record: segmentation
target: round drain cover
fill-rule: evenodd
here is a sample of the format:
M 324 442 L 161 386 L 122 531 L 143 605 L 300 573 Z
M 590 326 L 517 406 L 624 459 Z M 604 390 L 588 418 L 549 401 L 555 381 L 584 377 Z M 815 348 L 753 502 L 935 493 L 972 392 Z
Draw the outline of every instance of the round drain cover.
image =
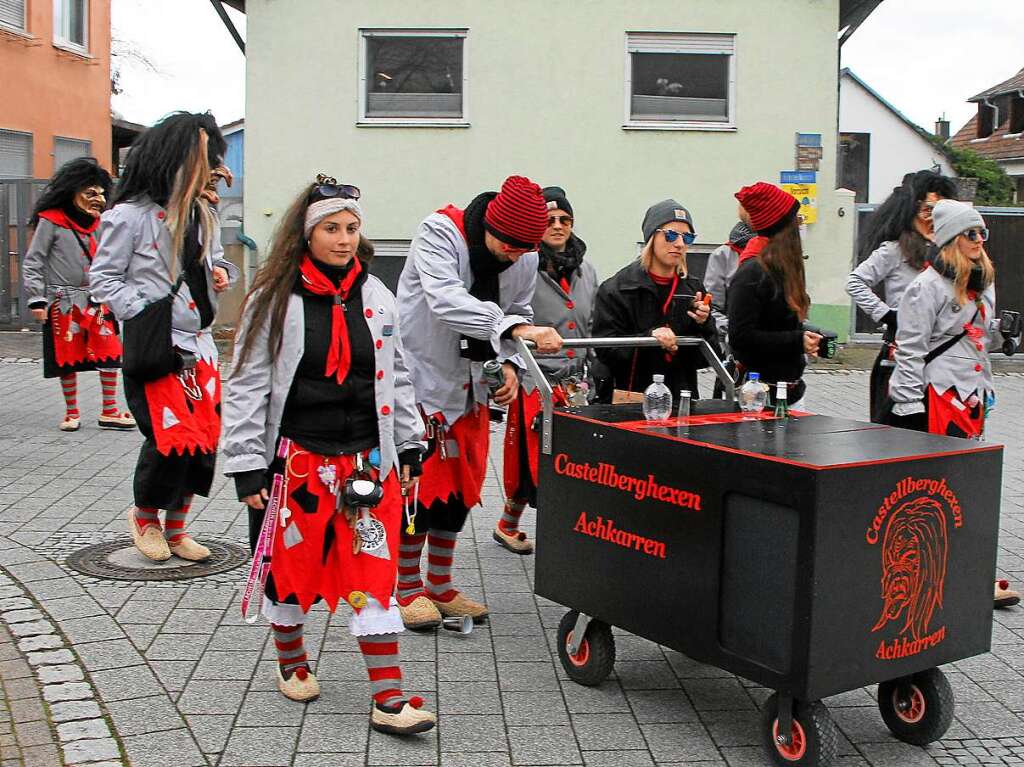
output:
M 69 555 L 66 561 L 67 566 L 81 574 L 104 579 L 131 581 L 171 581 L 189 579 L 221 573 L 240 567 L 250 561 L 249 550 L 236 544 L 212 540 L 204 537 L 202 543 L 210 549 L 212 555 L 204 562 L 193 562 L 173 556 L 164 562 L 154 562 L 142 555 L 129 540 L 124 539 L 87 546 Z

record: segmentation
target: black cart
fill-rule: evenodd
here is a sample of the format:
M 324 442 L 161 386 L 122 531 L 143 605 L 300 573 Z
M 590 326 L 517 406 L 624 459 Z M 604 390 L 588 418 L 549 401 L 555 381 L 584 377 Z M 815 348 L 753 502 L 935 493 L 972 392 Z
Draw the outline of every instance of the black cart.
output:
M 822 698 L 876 683 L 882 719 L 897 738 L 920 746 L 940 738 L 952 722 L 954 703 L 950 685 L 937 666 L 987 652 L 990 648 L 1003 446 L 902 430 L 843 418 L 797 413 L 786 419 L 740 413 L 724 369 L 706 343 L 680 338 L 680 343 L 700 346 L 723 380 L 729 400 L 694 400 L 690 417 L 644 422 L 640 405 L 598 405 L 554 411 L 546 386 L 539 478 L 535 593 L 569 608 L 558 629 L 558 651 L 568 676 L 582 685 L 599 685 L 613 669 L 615 654 L 612 625 L 775 690 L 763 709 L 764 740 L 772 758 L 780 765 L 826 765 L 836 754 L 837 732 Z M 649 345 L 653 339 L 580 339 L 570 345 Z M 524 343 L 523 356 L 532 369 L 535 361 Z

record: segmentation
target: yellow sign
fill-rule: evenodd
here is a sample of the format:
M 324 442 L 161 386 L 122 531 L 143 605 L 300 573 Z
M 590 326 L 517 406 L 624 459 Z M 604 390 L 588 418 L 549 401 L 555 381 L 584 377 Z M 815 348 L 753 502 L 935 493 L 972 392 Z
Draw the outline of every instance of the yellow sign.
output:
M 817 191 L 817 184 L 797 184 L 783 183 L 780 187 L 795 197 L 800 201 L 799 215 L 802 223 L 809 224 L 815 223 L 817 219 L 817 203 L 816 199 Z

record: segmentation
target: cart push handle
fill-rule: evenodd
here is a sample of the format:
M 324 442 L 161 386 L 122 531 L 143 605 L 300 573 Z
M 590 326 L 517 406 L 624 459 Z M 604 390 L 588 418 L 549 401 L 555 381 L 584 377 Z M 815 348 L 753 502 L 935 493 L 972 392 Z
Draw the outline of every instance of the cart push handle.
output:
M 549 456 L 552 451 L 553 391 L 534 355 L 535 345 L 532 341 L 520 338 L 517 342 L 520 353 L 540 392 L 542 404 L 541 452 Z M 735 387 L 732 377 L 726 369 L 724 364 L 706 340 L 692 336 L 676 336 L 676 342 L 678 346 L 698 347 L 722 384 L 727 399 L 735 401 Z M 561 348 L 617 348 L 656 347 L 660 346 L 659 340 L 650 336 L 642 337 L 614 337 L 565 339 Z

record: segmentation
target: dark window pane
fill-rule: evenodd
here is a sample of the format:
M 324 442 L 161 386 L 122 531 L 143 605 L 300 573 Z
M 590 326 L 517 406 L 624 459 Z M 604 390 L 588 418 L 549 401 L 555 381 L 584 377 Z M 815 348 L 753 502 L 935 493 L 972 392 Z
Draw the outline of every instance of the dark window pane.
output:
M 697 120 L 725 122 L 728 118 L 729 56 L 725 54 L 655 53 L 632 53 L 632 99 L 631 118 L 642 120 Z
M 69 15 L 69 40 L 74 43 L 81 45 L 85 45 L 85 27 L 86 23 L 85 4 L 86 0 L 68 0 L 67 11 Z
M 462 116 L 462 91 L 463 39 L 431 37 L 367 37 L 367 117 L 433 117 L 456 118 Z

